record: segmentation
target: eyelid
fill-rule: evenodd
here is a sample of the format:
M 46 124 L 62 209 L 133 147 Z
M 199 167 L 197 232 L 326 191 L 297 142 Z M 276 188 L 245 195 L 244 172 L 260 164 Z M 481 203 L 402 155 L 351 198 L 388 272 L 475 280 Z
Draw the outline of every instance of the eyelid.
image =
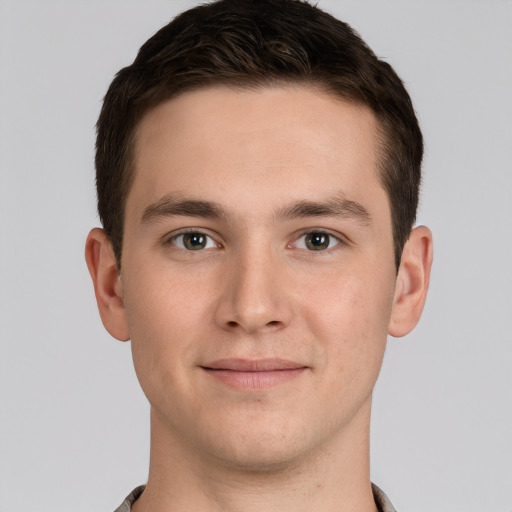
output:
M 294 249 L 294 246 L 298 240 L 302 237 L 315 233 L 328 235 L 331 238 L 336 240 L 337 242 L 334 247 L 316 251 L 309 250 L 308 252 L 315 253 L 322 253 L 329 252 L 341 245 L 349 245 L 350 241 L 343 235 L 337 232 L 335 233 L 330 230 L 323 228 L 308 228 L 302 230 L 294 236 L 291 242 L 287 244 L 287 248 Z M 218 241 L 218 237 L 214 235 L 207 229 L 201 228 L 190 227 L 188 228 L 184 228 L 171 232 L 163 237 L 163 243 L 166 245 L 172 245 L 179 249 L 183 249 L 175 244 L 174 241 L 179 237 L 191 233 L 196 233 L 201 234 L 212 240 L 217 248 L 222 248 L 223 244 Z
M 171 245 L 179 249 L 186 250 L 186 248 L 178 246 L 174 241 L 179 237 L 188 234 L 199 234 L 203 235 L 211 240 L 215 244 L 216 248 L 220 248 L 221 244 L 217 241 L 216 237 L 211 234 L 206 230 L 202 228 L 184 228 L 173 232 L 166 235 L 163 239 L 165 245 Z M 200 250 L 206 250 L 206 248 Z
M 288 246 L 290 249 L 298 249 L 294 246 L 298 240 L 305 236 L 309 234 L 324 234 L 337 241 L 334 247 L 316 251 L 312 250 L 307 250 L 308 253 L 316 254 L 329 252 L 340 246 L 348 245 L 348 240 L 342 234 L 338 233 L 333 233 L 332 231 L 322 228 L 309 228 L 300 232 L 294 237 L 292 242 Z M 301 248 L 298 250 L 306 250 Z

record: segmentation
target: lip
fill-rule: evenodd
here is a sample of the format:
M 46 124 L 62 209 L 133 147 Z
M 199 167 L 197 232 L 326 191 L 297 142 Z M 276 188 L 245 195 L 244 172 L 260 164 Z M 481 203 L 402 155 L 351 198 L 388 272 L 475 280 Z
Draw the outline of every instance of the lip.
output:
M 271 388 L 290 381 L 298 377 L 307 370 L 307 366 L 296 362 L 277 358 L 250 360 L 244 359 L 223 359 L 214 361 L 201 367 L 207 374 L 229 386 L 240 390 L 255 391 Z

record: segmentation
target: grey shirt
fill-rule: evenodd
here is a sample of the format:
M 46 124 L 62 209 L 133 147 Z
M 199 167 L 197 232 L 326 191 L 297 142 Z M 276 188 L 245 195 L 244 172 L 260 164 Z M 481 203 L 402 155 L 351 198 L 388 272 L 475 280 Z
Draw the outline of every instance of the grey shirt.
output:
M 372 488 L 375 502 L 378 508 L 379 512 L 397 512 L 393 506 L 383 491 L 378 487 L 374 484 L 372 484 Z M 124 501 L 114 512 L 130 512 L 132 504 L 139 498 L 143 491 L 145 487 L 144 486 L 140 486 L 135 489 L 132 492 Z

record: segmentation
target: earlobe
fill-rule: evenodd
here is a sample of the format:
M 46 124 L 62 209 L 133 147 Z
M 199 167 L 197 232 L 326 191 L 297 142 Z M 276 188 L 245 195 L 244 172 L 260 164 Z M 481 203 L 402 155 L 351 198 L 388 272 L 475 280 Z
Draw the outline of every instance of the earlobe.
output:
M 433 249 L 432 234 L 428 228 L 421 226 L 412 230 L 411 234 L 404 247 L 400 267 L 397 278 L 388 332 L 391 336 L 400 337 L 406 335 L 415 327 L 420 318 L 425 302 L 429 284 L 431 267 L 433 258 Z
M 104 326 L 112 336 L 121 341 L 126 341 L 130 339 L 123 298 L 122 282 L 118 270 L 112 244 L 102 229 L 95 228 L 88 234 L 85 250 L 85 256 L 90 275 L 93 281 L 98 308 Z

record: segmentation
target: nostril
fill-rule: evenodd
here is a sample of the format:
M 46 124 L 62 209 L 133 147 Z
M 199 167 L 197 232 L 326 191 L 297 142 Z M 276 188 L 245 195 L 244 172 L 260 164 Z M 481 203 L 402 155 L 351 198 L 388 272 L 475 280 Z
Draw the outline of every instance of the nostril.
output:
M 280 326 L 282 322 L 278 321 L 270 321 L 263 325 L 267 328 L 276 328 Z M 227 327 L 232 329 L 241 326 L 240 322 L 234 321 L 229 321 L 226 323 Z

